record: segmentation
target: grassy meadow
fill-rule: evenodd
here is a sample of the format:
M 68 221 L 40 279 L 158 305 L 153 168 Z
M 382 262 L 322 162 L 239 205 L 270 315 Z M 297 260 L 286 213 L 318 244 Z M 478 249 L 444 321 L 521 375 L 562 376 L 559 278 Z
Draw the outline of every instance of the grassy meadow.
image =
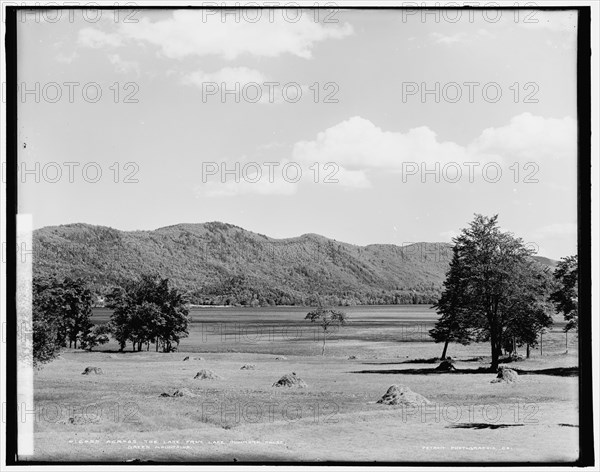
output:
M 567 352 L 559 318 L 550 332 L 544 335 L 544 352 L 533 348 L 530 358 L 510 364 L 521 373 L 516 383 L 490 383 L 496 375 L 476 370 L 489 365 L 489 344 L 450 345 L 448 355 L 455 359 L 458 372 L 439 373 L 434 370 L 443 345 L 433 343 L 427 334 L 437 316 L 428 306 L 409 305 L 405 306 L 347 307 L 350 323 L 327 337 L 325 356 L 321 356 L 322 331 L 302 318 L 310 310 L 301 307 L 239 308 L 193 308 L 189 336 L 181 342 L 178 352 L 166 354 L 149 351 L 119 353 L 114 341 L 91 352 L 67 350 L 59 358 L 35 373 L 36 431 L 34 460 L 241 462 L 262 461 L 491 461 L 574 461 L 578 454 L 578 416 L 577 335 L 571 333 Z M 392 384 L 403 384 L 432 402 L 421 406 L 389 406 L 376 403 Z M 307 388 L 276 388 L 271 385 L 284 375 L 294 372 L 306 382 Z M 215 380 L 194 380 L 195 373 L 209 368 L 222 378 Z M 109 310 L 97 309 L 92 320 L 97 323 L 108 322 Z M 81 375 L 87 366 L 101 367 L 104 375 Z M 172 394 L 176 390 L 184 390 L 184 397 L 162 397 L 162 393 Z M 252 364 L 254 369 L 242 370 L 244 364 Z

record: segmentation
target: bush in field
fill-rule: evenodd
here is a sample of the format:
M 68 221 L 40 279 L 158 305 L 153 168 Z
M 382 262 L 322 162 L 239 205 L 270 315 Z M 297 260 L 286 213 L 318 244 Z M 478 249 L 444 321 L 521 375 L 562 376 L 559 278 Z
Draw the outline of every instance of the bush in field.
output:
M 323 336 L 322 355 L 324 355 L 327 332 L 331 326 L 338 327 L 346 324 L 348 317 L 344 312 L 330 309 L 325 309 L 321 307 L 308 313 L 305 318 L 309 320 L 313 323 L 317 323 L 323 330 Z
M 33 291 L 32 319 L 33 323 L 33 356 L 35 365 L 51 361 L 59 352 L 61 347 L 66 347 L 68 341 L 69 347 L 77 347 L 77 343 L 83 339 L 84 334 L 94 327 L 90 320 L 93 299 L 92 294 L 83 279 L 76 279 L 66 278 L 62 281 L 55 278 L 34 278 L 32 287 Z
M 121 352 L 125 348 L 127 341 L 132 342 L 134 351 L 141 351 L 144 344 L 149 349 L 150 343 L 154 343 L 157 351 L 161 348 L 165 353 L 174 350 L 173 344 L 179 344 L 180 339 L 188 335 L 188 326 L 189 320 L 187 302 L 178 290 L 169 287 L 169 280 L 158 276 L 145 274 L 138 280 L 127 282 L 124 288 L 116 288 L 107 297 L 107 307 L 114 310 L 110 323 L 111 332 L 119 344 Z

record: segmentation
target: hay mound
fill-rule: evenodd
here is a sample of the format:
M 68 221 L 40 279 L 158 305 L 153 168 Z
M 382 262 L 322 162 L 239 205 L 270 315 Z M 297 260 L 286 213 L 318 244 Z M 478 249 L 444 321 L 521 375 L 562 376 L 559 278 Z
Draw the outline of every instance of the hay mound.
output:
M 217 380 L 222 378 L 221 376 L 217 375 L 214 371 L 207 369 L 203 369 L 197 373 L 194 378 L 194 379 L 205 380 Z
M 182 388 L 175 391 L 172 395 L 172 397 L 196 397 L 197 395 L 193 393 L 193 392 L 186 388 Z
M 87 366 L 82 374 L 83 375 L 88 375 L 92 374 L 101 375 L 103 374 L 102 368 Z
M 272 385 L 274 387 L 289 387 L 306 388 L 307 386 L 304 380 L 297 376 L 295 372 L 285 375 Z
M 277 360 L 287 360 L 287 357 L 283 356 L 278 356 L 274 359 Z
M 256 366 L 253 364 L 245 364 L 239 369 L 242 370 L 254 370 Z
M 69 417 L 68 420 L 64 421 L 64 420 L 59 421 L 59 423 L 63 424 L 70 423 L 68 424 L 79 425 L 83 425 L 93 423 L 98 424 L 96 423 L 100 423 L 100 418 L 96 417 L 87 417 L 92 415 L 86 415 L 82 416 L 78 415 L 77 416 Z
M 490 382 L 495 383 L 502 382 L 513 383 L 518 380 L 518 375 L 516 371 L 505 366 L 500 366 L 498 369 L 498 374 L 495 379 Z
M 453 364 L 453 361 L 449 358 L 447 359 L 442 361 L 435 369 L 436 371 L 449 372 L 456 371 L 456 369 Z
M 187 356 L 182 360 L 184 361 L 188 361 L 191 359 L 189 358 L 191 357 Z
M 391 385 L 381 399 L 376 402 L 379 403 L 389 405 L 426 404 L 430 404 L 431 402 L 420 394 L 414 392 L 408 387 L 401 385 Z

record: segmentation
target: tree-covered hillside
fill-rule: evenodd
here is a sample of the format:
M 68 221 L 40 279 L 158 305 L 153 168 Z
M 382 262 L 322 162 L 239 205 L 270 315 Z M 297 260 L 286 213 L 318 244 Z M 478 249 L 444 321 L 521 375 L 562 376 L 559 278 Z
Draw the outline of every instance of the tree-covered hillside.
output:
M 34 232 L 34 272 L 35 276 L 56 275 L 85 278 L 99 296 L 106 294 L 109 289 L 143 273 L 157 273 L 170 279 L 174 286 L 186 291 L 190 300 L 197 304 L 238 304 L 242 305 L 315 304 L 319 298 L 323 303 L 343 304 L 434 303 L 438 299 L 451 255 L 450 245 L 445 243 L 419 243 L 408 246 L 383 245 L 355 246 L 312 234 L 286 239 L 275 239 L 228 224 L 213 222 L 201 224 L 180 224 L 151 231 L 135 231 L 127 232 L 105 227 L 82 224 L 73 224 L 39 229 Z

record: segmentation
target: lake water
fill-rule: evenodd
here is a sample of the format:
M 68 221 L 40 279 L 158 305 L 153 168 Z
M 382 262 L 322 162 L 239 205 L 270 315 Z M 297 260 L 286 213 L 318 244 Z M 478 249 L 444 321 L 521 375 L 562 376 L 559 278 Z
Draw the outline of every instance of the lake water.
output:
M 206 322 L 232 321 L 249 322 L 276 322 L 281 321 L 292 322 L 297 320 L 301 322 L 309 311 L 314 309 L 310 307 L 286 306 L 244 308 L 238 307 L 195 307 L 190 309 L 190 315 L 193 323 Z M 398 324 L 425 323 L 434 324 L 438 317 L 431 305 L 365 305 L 359 306 L 339 307 L 335 309 L 345 312 L 352 323 Z M 92 320 L 98 324 L 103 324 L 109 321 L 112 310 L 105 308 L 93 308 Z

